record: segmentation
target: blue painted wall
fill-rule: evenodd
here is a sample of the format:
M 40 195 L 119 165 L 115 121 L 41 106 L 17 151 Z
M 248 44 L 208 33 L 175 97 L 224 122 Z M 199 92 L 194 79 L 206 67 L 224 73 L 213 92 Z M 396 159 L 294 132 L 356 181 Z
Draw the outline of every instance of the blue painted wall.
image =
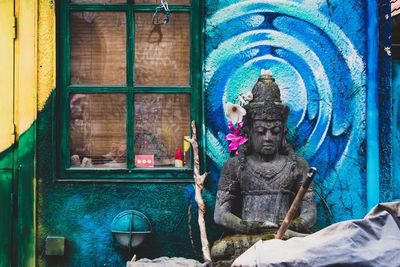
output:
M 318 227 L 337 221 L 364 216 L 366 211 L 366 98 L 367 10 L 367 1 L 290 1 L 286 0 L 264 1 L 238 1 L 232 0 L 218 1 L 208 0 L 207 5 L 205 83 L 207 117 L 207 152 L 216 170 L 219 170 L 228 156 L 224 137 L 228 130 L 222 106 L 228 101 L 233 102 L 239 93 L 251 90 L 256 81 L 261 69 L 270 69 L 281 89 L 283 101 L 292 109 L 288 121 L 290 131 L 289 138 L 295 149 L 320 171 L 315 183 L 318 196 Z M 219 174 L 214 173 L 215 180 Z
M 379 153 L 379 163 L 380 167 L 379 174 L 379 181 L 378 190 L 380 202 L 392 201 L 393 197 L 393 180 L 392 171 L 394 169 L 391 150 L 396 149 L 396 145 L 392 141 L 392 137 L 393 133 L 392 129 L 392 119 L 394 110 L 394 100 L 397 98 L 391 88 L 392 80 L 392 54 L 389 49 L 392 42 L 392 20 L 390 16 L 391 6 L 388 1 L 379 1 L 379 55 L 376 65 L 379 68 L 377 74 L 379 75 L 378 82 L 379 123 L 377 127 L 379 131 Z
M 392 66 L 393 76 L 393 80 L 392 89 L 394 102 L 393 105 L 393 115 L 394 115 L 392 123 L 393 131 L 394 132 L 393 139 L 393 176 L 392 174 L 393 180 L 393 198 L 400 200 L 400 60 L 394 60 Z

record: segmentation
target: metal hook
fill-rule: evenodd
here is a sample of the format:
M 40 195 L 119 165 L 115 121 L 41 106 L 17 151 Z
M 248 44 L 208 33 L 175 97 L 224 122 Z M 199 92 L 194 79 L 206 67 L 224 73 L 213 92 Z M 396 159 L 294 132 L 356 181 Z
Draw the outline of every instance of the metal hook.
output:
M 152 19 L 152 23 L 155 25 L 161 25 L 166 24 L 169 22 L 170 12 L 168 5 L 167 0 L 161 0 L 160 6 L 156 7 L 155 12 L 153 15 Z M 158 15 L 160 12 L 164 13 L 164 16 L 162 20 L 159 20 Z

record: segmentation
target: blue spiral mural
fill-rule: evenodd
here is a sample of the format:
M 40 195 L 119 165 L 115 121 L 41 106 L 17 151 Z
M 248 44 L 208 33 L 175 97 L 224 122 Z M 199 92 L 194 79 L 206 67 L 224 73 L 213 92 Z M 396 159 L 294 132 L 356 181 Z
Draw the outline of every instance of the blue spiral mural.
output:
M 306 158 L 310 165 L 317 167 L 320 171 L 315 183 L 318 195 L 319 217 L 319 226 L 345 219 L 362 217 L 365 213 L 365 157 L 364 153 L 366 106 L 366 68 L 365 64 L 366 46 L 365 17 L 366 3 L 362 1 L 302 1 L 276 0 L 226 1 L 208 1 L 211 8 L 207 9 L 205 82 L 207 115 L 207 146 L 208 156 L 219 169 L 229 156 L 224 138 L 228 131 L 223 106 L 225 102 L 234 102 L 238 95 L 251 90 L 260 74 L 261 69 L 270 69 L 281 90 L 282 100 L 289 106 L 291 111 L 288 121 L 289 132 L 288 137 L 297 152 Z

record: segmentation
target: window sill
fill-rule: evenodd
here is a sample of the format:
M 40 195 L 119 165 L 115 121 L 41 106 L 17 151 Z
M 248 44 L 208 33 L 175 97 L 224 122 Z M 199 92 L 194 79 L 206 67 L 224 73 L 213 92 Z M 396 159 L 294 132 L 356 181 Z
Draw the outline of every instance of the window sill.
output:
M 62 171 L 55 181 L 58 182 L 67 182 L 78 183 L 82 182 L 101 183 L 144 183 L 148 182 L 150 183 L 154 182 L 171 183 L 184 183 L 193 182 L 193 169 L 187 168 L 182 168 L 169 167 L 165 168 L 136 168 L 131 170 L 125 169 L 112 169 L 80 168 L 73 168 Z

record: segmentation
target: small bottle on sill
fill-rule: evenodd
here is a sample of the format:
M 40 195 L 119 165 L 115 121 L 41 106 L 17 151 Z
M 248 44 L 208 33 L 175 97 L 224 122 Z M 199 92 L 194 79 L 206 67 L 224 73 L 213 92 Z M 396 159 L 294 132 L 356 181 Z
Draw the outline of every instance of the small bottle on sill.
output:
M 175 167 L 183 167 L 183 154 L 181 149 L 180 148 L 176 148 L 175 157 Z

